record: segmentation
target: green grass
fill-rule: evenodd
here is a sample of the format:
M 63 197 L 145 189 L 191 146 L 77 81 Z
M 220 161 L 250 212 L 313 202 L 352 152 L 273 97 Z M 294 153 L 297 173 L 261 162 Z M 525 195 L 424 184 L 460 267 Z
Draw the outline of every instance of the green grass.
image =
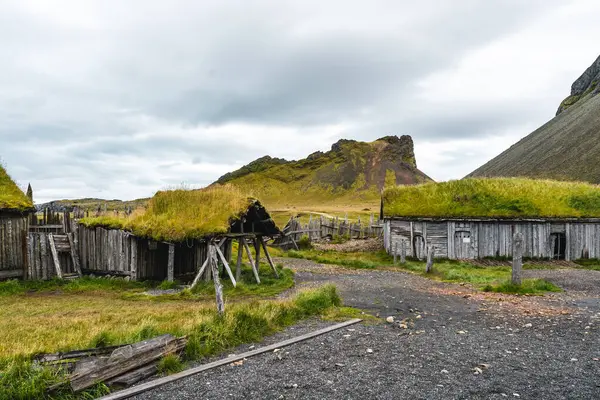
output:
M 574 217 L 600 217 L 600 186 L 585 183 L 527 179 L 521 178 L 470 178 L 461 180 L 391 188 L 386 189 L 383 196 L 385 217 L 483 217 L 497 218 Z
M 561 288 L 545 280 L 539 279 L 524 279 L 521 285 L 515 285 L 510 282 L 512 281 L 506 281 L 499 284 L 491 285 L 486 285 L 482 290 L 486 292 L 492 292 L 512 294 L 537 294 L 545 292 L 562 292 Z
M 161 191 L 151 198 L 145 210 L 138 210 L 128 217 L 116 215 L 84 218 L 80 222 L 84 225 L 90 227 L 101 226 L 114 229 L 123 229 L 133 232 L 136 236 L 151 238 L 158 241 L 172 241 L 179 242 L 189 239 L 206 237 L 207 235 L 227 232 L 233 220 L 239 217 L 258 201 L 245 194 L 239 189 L 231 185 L 216 185 L 208 188 L 197 190 L 188 190 L 182 189 Z
M 0 164 L 0 210 L 5 209 L 17 211 L 26 211 L 33 208 L 33 203 L 19 187 L 15 183 L 8 174 L 3 166 Z
M 353 252 L 345 253 L 330 251 L 318 251 L 314 250 L 296 251 L 287 251 L 287 256 L 294 258 L 300 258 L 312 260 L 319 263 L 338 265 L 350 268 L 361 269 L 394 268 L 409 271 L 429 278 L 447 282 L 462 283 L 469 283 L 481 289 L 501 284 L 511 276 L 511 266 L 479 266 L 464 262 L 452 260 L 435 260 L 432 272 L 427 273 L 424 261 L 409 260 L 404 264 L 393 264 L 393 257 L 384 251 L 374 252 Z M 529 280 L 525 280 L 527 291 L 531 287 L 537 294 L 546 291 L 542 285 L 532 286 Z M 528 268 L 533 269 L 533 265 Z
M 177 373 L 185 369 L 185 365 L 179 356 L 174 354 L 171 354 L 166 356 L 161 359 L 158 365 L 158 373 L 162 375 L 168 375 L 172 374 Z
M 299 293 L 296 297 L 286 300 L 262 300 L 258 299 L 233 302 L 228 302 L 225 316 L 218 316 L 213 301 L 183 300 L 162 302 L 142 301 L 124 301 L 111 290 L 91 294 L 83 293 L 70 293 L 59 296 L 47 293 L 42 298 L 40 293 L 16 294 L 4 298 L 0 316 L 5 324 L 0 329 L 4 347 L 0 348 L 0 399 L 70 399 L 75 397 L 67 389 L 51 394 L 46 393 L 48 387 L 64 379 L 65 371 L 32 365 L 30 357 L 34 344 L 24 332 L 33 333 L 46 343 L 44 351 L 66 350 L 94 345 L 111 345 L 123 343 L 130 343 L 160 334 L 169 333 L 179 336 L 187 335 L 188 341 L 183 358 L 167 357 L 160 362 L 160 371 L 166 374 L 175 372 L 184 367 L 186 362 L 217 354 L 244 343 L 257 342 L 264 337 L 307 317 L 321 315 L 335 315 L 333 308 L 339 308 L 342 304 L 334 286 L 329 285 L 318 289 Z M 86 323 L 99 330 L 86 345 L 81 342 L 90 334 L 84 335 L 79 329 Z M 93 398 L 107 393 L 108 389 L 101 384 L 84 393 L 85 398 Z
M 136 292 L 144 291 L 156 285 L 152 282 L 138 282 L 126 281 L 122 279 L 110 279 L 86 277 L 73 280 L 67 280 L 55 279 L 44 281 L 29 281 L 11 280 L 0 282 L 0 297 L 21 294 L 43 293 L 54 292 L 58 294 L 63 293 L 76 293 L 100 291 L 114 291 L 118 292 L 126 290 Z

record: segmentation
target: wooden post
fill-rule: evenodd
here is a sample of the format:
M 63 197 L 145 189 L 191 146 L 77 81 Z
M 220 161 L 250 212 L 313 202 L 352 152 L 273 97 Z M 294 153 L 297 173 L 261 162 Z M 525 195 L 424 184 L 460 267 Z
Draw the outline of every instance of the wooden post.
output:
M 130 261 L 130 280 L 135 281 L 137 280 L 137 241 L 135 237 L 131 235 L 130 240 L 130 252 L 131 256 Z
M 210 246 L 209 251 L 209 262 L 213 277 L 214 284 L 216 297 L 217 308 L 219 315 L 224 315 L 225 307 L 223 297 L 223 290 L 222 286 L 220 282 L 219 274 L 217 266 L 216 251 L 214 246 Z
M 427 246 L 427 258 L 426 269 L 426 273 L 430 273 L 432 271 L 434 254 L 434 246 L 433 246 L 430 241 Z
M 237 283 L 235 278 L 230 268 L 229 264 L 224 256 L 224 255 L 219 247 L 220 246 L 214 246 L 215 250 L 223 265 L 232 282 L 234 287 L 236 287 Z
M 174 248 L 174 244 L 169 244 L 168 256 L 167 275 L 167 281 L 172 282 L 174 281 L 174 253 L 175 249 Z
M 82 277 L 82 272 L 80 266 L 80 262 L 78 254 L 78 240 L 74 233 L 70 232 L 72 233 L 67 233 L 67 237 L 71 248 L 71 252 L 70 252 L 73 265 L 75 272 L 79 275 L 77 276 Z
M 523 233 L 518 232 L 513 235 L 513 250 L 512 273 L 512 285 L 521 285 L 522 281 L 522 271 L 523 243 Z
M 56 272 L 59 279 L 63 278 L 61 269 L 57 250 L 55 245 L 54 238 L 52 233 L 48 234 L 48 239 L 53 260 Z
M 254 246 L 255 250 L 255 258 L 256 268 L 259 272 L 260 270 L 260 245 L 257 238 L 254 238 L 253 241 Z
M 249 247 L 246 241 L 247 240 L 243 240 L 243 244 L 247 254 L 250 263 L 256 280 L 258 284 L 260 284 L 260 280 L 258 272 Z
M 398 248 L 398 244 L 396 242 L 393 249 L 393 262 L 395 266 L 397 263 Z
M 278 275 L 277 269 L 268 251 L 268 249 L 263 237 L 261 236 L 259 239 L 266 256 L 269 263 L 274 272 L 276 277 L 279 278 L 279 273 Z
M 241 273 L 241 268 L 243 253 L 244 248 L 243 247 L 242 241 L 246 241 L 243 237 L 239 237 L 241 238 L 238 238 L 238 251 L 236 267 L 236 280 L 240 281 Z
M 193 289 L 197 284 L 200 280 L 203 273 L 206 268 L 210 263 L 211 257 L 212 245 L 208 243 L 208 252 L 207 257 L 200 269 L 198 270 L 197 274 L 190 287 L 190 289 Z M 209 267 L 210 270 L 213 267 Z
M 405 264 L 406 262 L 406 243 L 405 239 L 402 239 L 401 242 L 400 262 L 401 264 Z

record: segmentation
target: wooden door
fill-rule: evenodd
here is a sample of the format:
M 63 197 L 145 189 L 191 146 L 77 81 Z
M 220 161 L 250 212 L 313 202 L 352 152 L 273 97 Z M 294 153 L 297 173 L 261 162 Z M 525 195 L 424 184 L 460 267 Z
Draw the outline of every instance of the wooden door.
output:
M 422 235 L 415 235 L 413 239 L 413 254 L 416 258 L 420 260 L 424 259 L 426 255 L 425 252 L 426 252 L 425 247 L 425 241 Z
M 455 231 L 454 243 L 455 259 L 473 259 L 473 249 L 471 241 L 471 232 L 467 231 Z

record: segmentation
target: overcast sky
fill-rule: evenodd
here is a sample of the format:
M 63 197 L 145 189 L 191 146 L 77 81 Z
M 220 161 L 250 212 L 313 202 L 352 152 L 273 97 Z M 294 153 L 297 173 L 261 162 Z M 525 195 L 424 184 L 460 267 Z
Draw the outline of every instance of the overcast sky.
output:
M 223 174 L 266 154 L 297 160 L 317 150 L 328 150 L 340 137 L 370 141 L 386 135 L 412 134 L 419 168 L 436 180 L 461 178 L 554 116 L 560 101 L 569 94 L 571 83 L 600 55 L 600 1 L 569 1 L 557 0 L 315 1 L 77 0 L 0 0 L 0 157 L 20 186 L 31 182 L 38 202 L 62 198 L 98 197 L 127 199 L 151 196 L 156 190 L 185 183 L 193 188 L 207 185 Z

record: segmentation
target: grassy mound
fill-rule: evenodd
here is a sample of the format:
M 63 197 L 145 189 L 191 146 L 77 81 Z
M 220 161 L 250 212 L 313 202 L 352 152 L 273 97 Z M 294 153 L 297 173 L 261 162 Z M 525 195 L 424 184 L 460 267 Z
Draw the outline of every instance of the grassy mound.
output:
M 0 210 L 5 209 L 17 211 L 26 211 L 33 208 L 33 203 L 23 192 L 10 177 L 2 165 L 0 165 Z
M 461 180 L 392 188 L 385 190 L 383 198 L 384 204 L 384 216 L 389 217 L 471 217 L 494 218 L 578 217 L 600 217 L 600 186 L 584 183 L 526 179 L 522 178 L 495 178 L 483 179 L 469 178 Z
M 107 228 L 128 230 L 140 237 L 147 237 L 155 240 L 178 241 L 194 238 L 201 238 L 211 234 L 227 232 L 231 222 L 245 212 L 256 200 L 247 196 L 238 188 L 231 185 L 216 185 L 200 190 L 186 190 L 182 189 L 165 191 L 160 191 L 150 200 L 146 209 L 135 212 L 129 217 L 105 216 L 85 218 L 80 221 L 83 225 L 90 227 L 102 226 Z

